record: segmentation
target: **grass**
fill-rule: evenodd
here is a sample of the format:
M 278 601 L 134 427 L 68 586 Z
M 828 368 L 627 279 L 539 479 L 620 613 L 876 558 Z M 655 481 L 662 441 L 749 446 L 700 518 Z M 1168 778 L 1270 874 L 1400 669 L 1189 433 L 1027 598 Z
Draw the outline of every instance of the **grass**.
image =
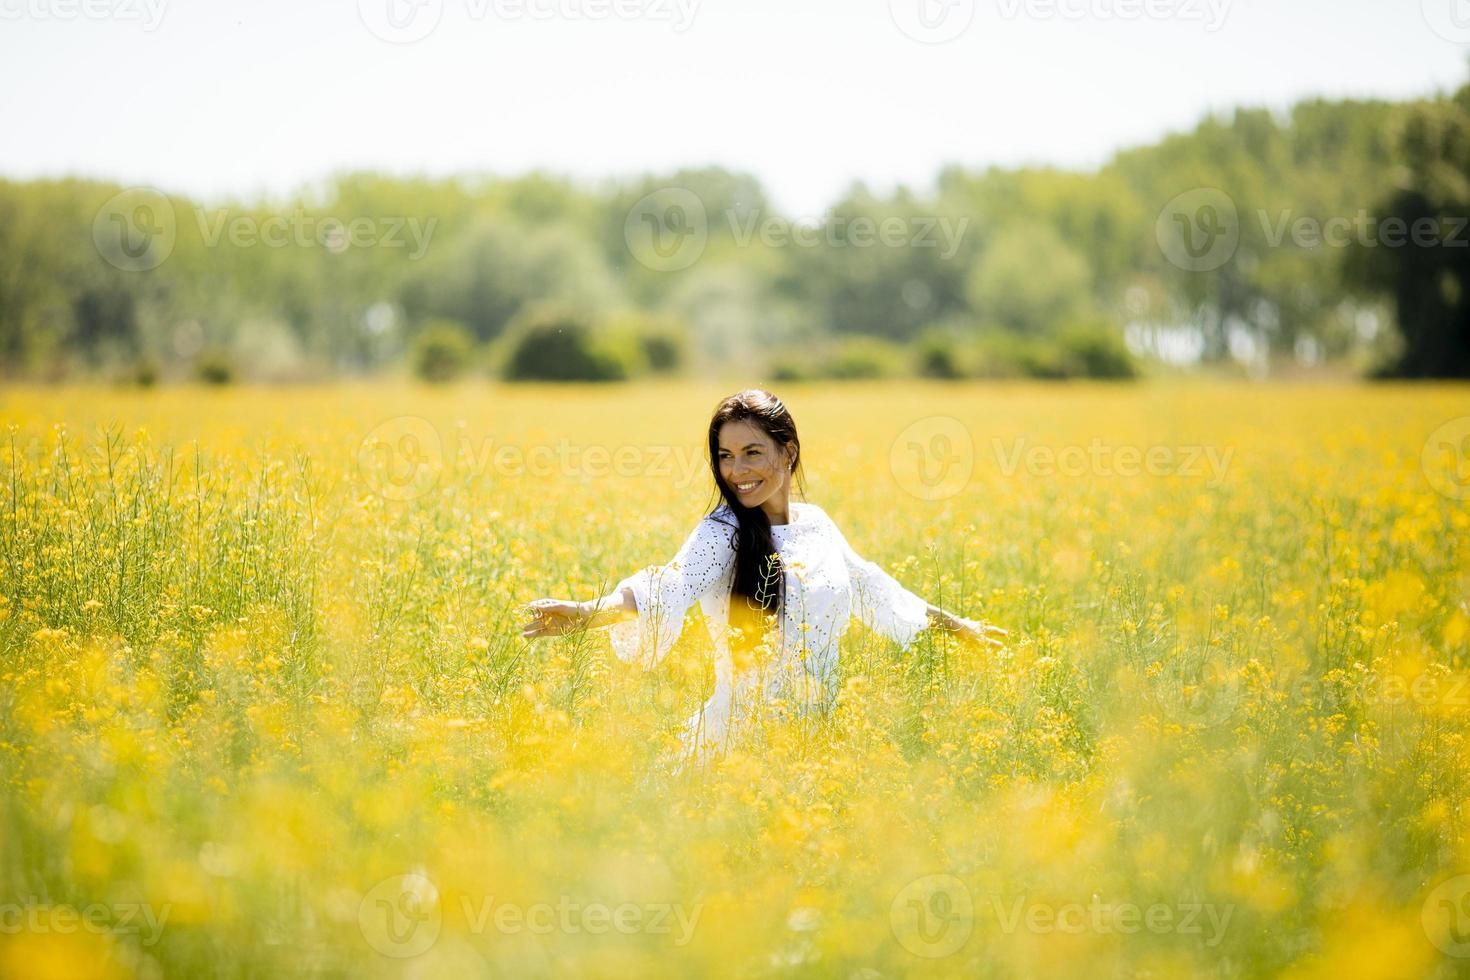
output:
M 724 389 L 686 383 L 588 388 L 370 385 L 289 389 L 5 389 L 0 405 L 0 976 L 373 976 L 502 975 L 1455 977 L 1467 970 L 1470 872 L 1465 820 L 1470 509 L 1451 480 L 1456 459 L 1429 436 L 1467 411 L 1463 387 L 971 386 L 884 382 L 782 387 L 802 433 L 808 497 L 830 513 L 855 547 L 930 601 L 1010 628 L 1010 649 L 990 656 L 926 635 L 906 654 L 855 624 L 844 642 L 842 694 L 831 716 L 763 723 L 711 773 L 671 769 L 681 724 L 713 683 L 705 635 L 691 620 L 671 660 L 650 673 L 617 662 L 597 632 L 530 644 L 518 640 L 519 604 L 542 594 L 587 599 L 633 569 L 669 558 L 712 501 L 702 426 Z

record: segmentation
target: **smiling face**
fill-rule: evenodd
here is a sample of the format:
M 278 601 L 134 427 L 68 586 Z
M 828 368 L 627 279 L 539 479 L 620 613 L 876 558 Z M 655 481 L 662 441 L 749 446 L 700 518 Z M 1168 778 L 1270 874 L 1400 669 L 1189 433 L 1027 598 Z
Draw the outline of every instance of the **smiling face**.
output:
M 790 470 L 793 458 L 790 452 L 779 446 L 759 427 L 745 421 L 730 421 L 722 426 L 719 433 L 718 465 L 721 478 L 744 508 L 763 507 L 776 523 L 786 523 L 788 511 Z

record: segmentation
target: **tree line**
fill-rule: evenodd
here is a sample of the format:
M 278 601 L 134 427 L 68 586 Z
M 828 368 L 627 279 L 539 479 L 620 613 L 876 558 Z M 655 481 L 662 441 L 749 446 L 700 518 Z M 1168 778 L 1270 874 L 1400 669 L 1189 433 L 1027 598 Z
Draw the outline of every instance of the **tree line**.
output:
M 413 178 L 344 173 L 281 200 L 198 201 L 162 190 L 78 179 L 0 180 L 0 371 L 9 378 L 308 378 L 412 368 L 432 379 L 482 367 L 514 377 L 626 375 L 754 364 L 778 376 L 869 376 L 897 370 L 940 376 L 1130 376 L 1141 364 L 1170 370 L 1217 366 L 1264 376 L 1291 365 L 1339 365 L 1356 372 L 1411 377 L 1470 376 L 1470 84 L 1455 93 L 1406 102 L 1309 99 L 1282 113 L 1251 107 L 1205 117 L 1194 129 L 1118 153 L 1097 171 L 946 167 L 928 192 L 875 193 L 859 183 L 821 215 L 781 214 L 755 177 L 714 167 L 586 184 L 554 176 Z

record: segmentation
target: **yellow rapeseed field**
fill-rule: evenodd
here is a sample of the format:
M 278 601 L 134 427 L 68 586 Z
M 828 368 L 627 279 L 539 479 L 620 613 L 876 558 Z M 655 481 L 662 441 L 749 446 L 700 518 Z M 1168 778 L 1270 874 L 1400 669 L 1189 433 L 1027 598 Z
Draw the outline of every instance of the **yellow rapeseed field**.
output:
M 703 439 L 710 410 L 738 385 L 417 388 L 384 383 L 314 388 L 8 388 L 0 394 L 0 970 L 1 977 L 1180 977 L 1397 978 L 1470 976 L 1470 849 L 1466 820 L 1470 710 L 1470 391 L 1463 387 L 1178 385 L 1066 386 L 869 383 L 776 386 L 800 426 L 807 489 L 859 550 L 936 605 L 1009 628 L 1008 649 L 985 654 L 926 633 L 908 653 L 856 625 L 843 641 L 841 697 L 831 714 L 763 722 L 707 772 L 671 764 L 682 725 L 712 684 L 707 637 L 692 615 L 673 657 L 651 672 L 617 661 L 600 632 L 525 642 L 521 604 L 539 596 L 589 599 L 637 568 L 666 561 L 715 500 Z

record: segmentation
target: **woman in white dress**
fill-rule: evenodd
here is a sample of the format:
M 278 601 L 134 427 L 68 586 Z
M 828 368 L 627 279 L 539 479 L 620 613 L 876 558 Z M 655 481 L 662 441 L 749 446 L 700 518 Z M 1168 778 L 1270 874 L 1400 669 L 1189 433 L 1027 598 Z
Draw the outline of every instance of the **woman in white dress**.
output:
M 723 748 L 751 711 L 775 700 L 800 714 L 827 709 L 836 693 L 838 644 L 852 616 L 906 649 L 926 626 L 942 629 L 975 646 L 1001 646 L 1005 630 L 946 612 L 910 592 L 879 566 L 858 556 L 826 513 L 814 503 L 790 500 L 791 481 L 800 481 L 800 445 L 793 418 L 779 398 L 764 389 L 747 389 L 720 402 L 707 429 L 711 469 L 721 501 L 693 530 L 668 565 L 649 566 L 621 580 L 607 595 L 585 602 L 541 598 L 526 606 L 534 618 L 522 628 L 526 639 L 604 626 L 618 658 L 652 668 L 669 652 L 682 630 L 687 610 L 700 603 L 715 651 L 716 691 L 689 722 L 685 748 L 701 758 Z

